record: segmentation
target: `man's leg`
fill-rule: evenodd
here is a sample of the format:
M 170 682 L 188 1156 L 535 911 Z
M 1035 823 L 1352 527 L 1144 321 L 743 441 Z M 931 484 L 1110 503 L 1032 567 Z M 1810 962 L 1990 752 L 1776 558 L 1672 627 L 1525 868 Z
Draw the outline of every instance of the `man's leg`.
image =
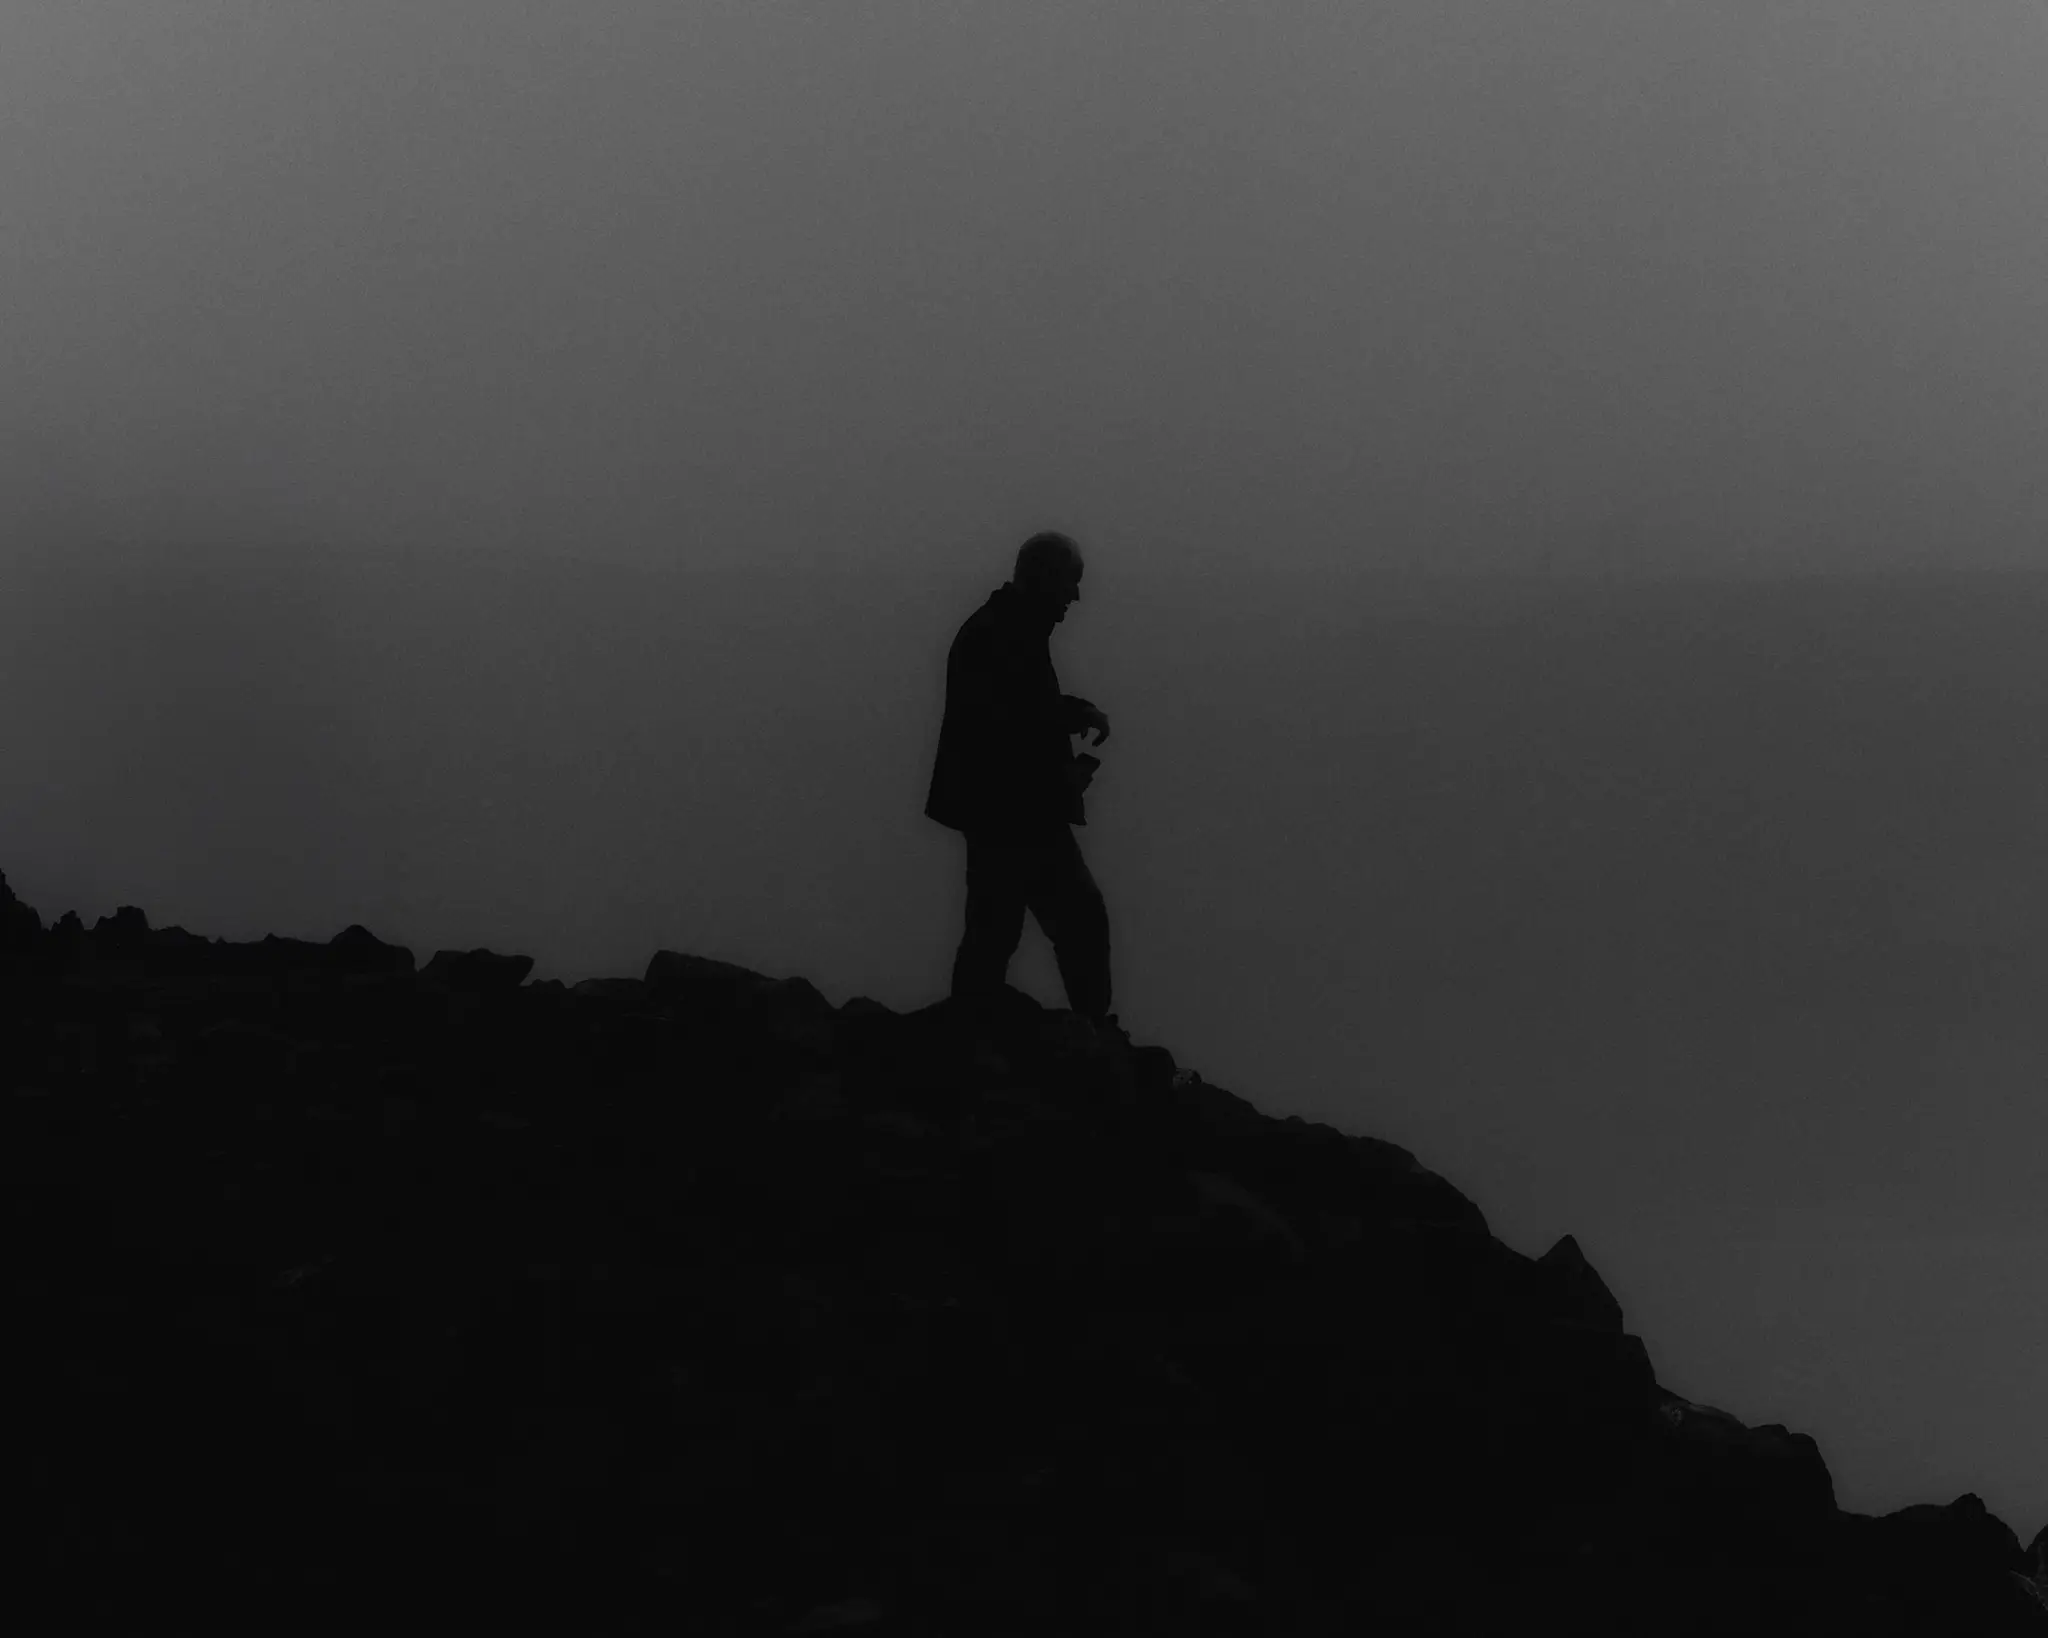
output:
M 1109 932 L 1106 905 L 1071 828 L 1063 824 L 1034 857 L 1027 883 L 1029 909 L 1052 943 L 1070 1009 L 1098 1022 L 1109 1014 L 1111 999 Z
M 1001 989 L 1006 979 L 1007 968 L 1021 938 L 1027 902 L 1024 852 L 1012 842 L 976 833 L 967 834 L 967 884 L 965 928 L 952 971 L 951 994 L 955 999 L 979 999 Z

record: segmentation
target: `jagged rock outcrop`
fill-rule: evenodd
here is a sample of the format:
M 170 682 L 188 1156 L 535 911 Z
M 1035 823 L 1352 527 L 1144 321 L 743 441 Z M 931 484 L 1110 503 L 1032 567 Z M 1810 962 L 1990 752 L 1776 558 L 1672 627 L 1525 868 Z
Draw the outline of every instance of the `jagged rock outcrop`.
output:
M 149 926 L 140 909 L 46 929 L 0 885 L 9 1272 L 22 1428 L 8 1478 L 36 1533 L 27 1554 L 87 1628 L 252 1620 L 293 1632 L 520 1622 L 586 1632 L 1043 1634 L 1680 1633 L 2048 1633 L 2048 1530 L 2027 1549 L 1972 1496 L 1876 1518 L 1841 1513 L 1815 1442 L 1776 1425 L 1754 1428 L 1665 1391 L 1615 1299 L 1569 1235 L 1536 1260 L 1499 1243 L 1476 1206 L 1398 1145 L 1264 1113 L 1150 1046 L 1133 1048 L 1013 992 L 971 1017 L 947 1003 L 900 1015 L 860 997 L 835 1010 L 810 983 L 662 950 L 639 977 L 531 983 L 529 957 L 442 950 L 425 965 L 357 925 L 329 940 L 228 943 Z
M 2016 1574 L 2021 1578 L 2027 1590 L 2040 1602 L 2044 1609 L 2048 1609 L 2048 1525 L 2044 1525 L 2036 1535 L 2026 1551 L 2025 1560 Z

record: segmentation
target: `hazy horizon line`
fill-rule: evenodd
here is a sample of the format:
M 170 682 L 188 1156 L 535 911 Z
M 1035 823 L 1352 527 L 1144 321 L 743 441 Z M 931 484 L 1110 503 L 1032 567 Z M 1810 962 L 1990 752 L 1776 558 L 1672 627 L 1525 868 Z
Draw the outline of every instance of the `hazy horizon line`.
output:
M 1556 586 L 1825 586 L 1941 582 L 2048 582 L 2048 564 L 1905 562 L 1845 565 L 1587 563 L 1568 559 L 1539 565 L 1294 560 L 1261 553 L 1239 561 L 1197 557 L 1148 563 L 1126 581 L 1231 577 L 1297 581 L 1341 579 L 1357 584 L 1516 588 Z M 457 561 L 651 573 L 815 575 L 924 572 L 923 566 L 842 551 L 825 558 L 773 555 L 657 556 L 516 544 L 279 541 L 211 537 L 202 539 L 15 540 L 10 551 L 17 562 L 29 555 L 69 562 L 88 554 L 173 557 L 188 552 L 223 553 L 258 559 L 273 556 L 417 562 Z M 982 559 L 930 565 L 933 581 L 968 574 L 1008 578 L 1014 546 L 998 544 Z M 1116 575 L 1120 560 L 1115 546 L 1091 545 L 1082 539 L 1084 554 L 1100 580 Z

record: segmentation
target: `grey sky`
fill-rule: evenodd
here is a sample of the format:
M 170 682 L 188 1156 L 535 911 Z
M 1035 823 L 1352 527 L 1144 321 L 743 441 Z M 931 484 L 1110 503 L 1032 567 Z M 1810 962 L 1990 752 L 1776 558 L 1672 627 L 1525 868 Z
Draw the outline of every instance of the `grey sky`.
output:
M 0 15 L 0 295 L 12 315 L 0 388 L 0 868 L 44 915 L 129 903 L 212 936 L 327 936 L 351 919 L 411 944 L 524 950 L 542 977 L 637 971 L 656 946 L 697 949 L 912 1008 L 938 996 L 959 926 L 958 840 L 921 819 L 947 641 L 1033 527 L 1068 527 L 1089 553 L 1085 597 L 1053 642 L 1063 681 L 1116 721 L 1083 843 L 1110 900 L 1125 1021 L 1270 1108 L 1330 1117 L 1416 1146 L 1527 1252 L 1577 1233 L 1679 1391 L 1817 1433 L 1847 1505 L 1879 1509 L 1976 1488 L 2025 1535 L 2048 1517 L 2039 1291 L 2048 1247 L 2035 1177 L 2048 1033 L 2032 1016 L 2048 962 L 2042 579 L 1848 582 L 1851 569 L 2043 568 L 2048 24 L 2036 5 L 1800 4 L 951 5 L 14 0 Z M 1058 982 L 1034 930 L 1014 973 L 1054 1004 Z
M 1363 7 L 432 3 L 23 3 L 0 20 L 8 306 L 39 321 L 13 330 L 4 398 L 18 486 L 66 518 L 316 534 L 336 542 L 527 544 L 637 558 L 947 552 L 974 525 L 1052 503 L 1138 552 L 1224 561 L 1251 550 L 1379 562 L 1642 564 L 2030 557 L 2048 509 L 2035 454 L 2047 377 L 2039 293 L 2048 225 L 2048 38 L 2035 5 L 1502 3 L 1419 0 Z

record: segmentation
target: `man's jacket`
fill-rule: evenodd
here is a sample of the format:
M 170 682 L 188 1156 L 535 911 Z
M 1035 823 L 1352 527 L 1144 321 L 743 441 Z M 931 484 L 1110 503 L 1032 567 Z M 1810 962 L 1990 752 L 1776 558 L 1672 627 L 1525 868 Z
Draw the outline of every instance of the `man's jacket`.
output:
M 1068 736 L 1080 732 L 1087 701 L 1061 694 L 1049 652 L 1049 628 L 1027 610 L 1013 583 L 1005 583 L 962 625 L 948 654 L 944 712 L 925 816 L 956 830 L 1015 835 L 1039 832 L 1060 824 L 1085 824 L 1082 795 L 1066 771 L 1074 756 Z

